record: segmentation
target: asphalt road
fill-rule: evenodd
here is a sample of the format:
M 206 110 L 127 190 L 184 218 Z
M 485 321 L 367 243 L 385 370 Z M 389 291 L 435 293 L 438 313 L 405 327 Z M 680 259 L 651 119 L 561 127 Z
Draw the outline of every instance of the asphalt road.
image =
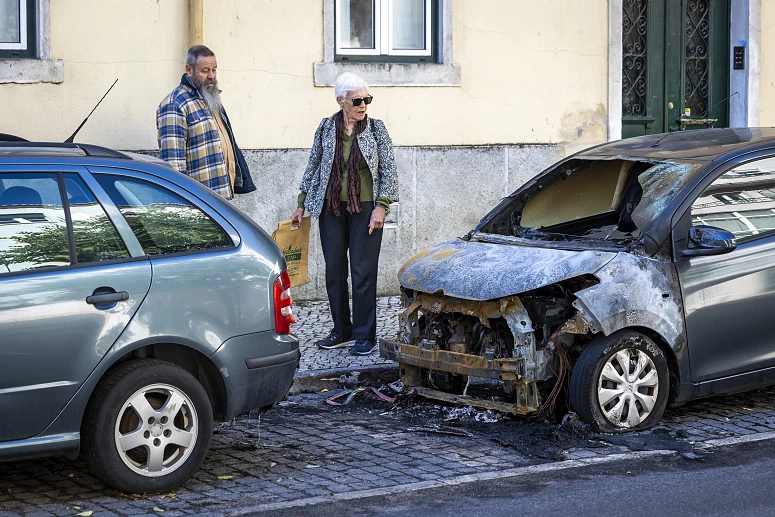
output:
M 775 449 L 771 440 L 761 442 L 716 448 L 700 460 L 689 460 L 677 455 L 601 465 L 448 487 L 416 491 L 351 501 L 290 508 L 260 514 L 279 517 L 362 515 L 376 516 L 462 516 L 466 517 L 508 515 L 548 516 L 571 515 L 575 517 L 608 515 L 647 516 L 757 516 L 775 516 L 775 479 Z

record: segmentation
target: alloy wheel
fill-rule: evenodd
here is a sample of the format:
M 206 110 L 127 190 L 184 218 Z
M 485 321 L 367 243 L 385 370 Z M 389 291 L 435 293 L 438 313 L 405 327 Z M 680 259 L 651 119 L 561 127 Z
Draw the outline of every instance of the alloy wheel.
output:
M 138 474 L 148 477 L 157 477 L 166 475 L 176 470 L 185 463 L 197 443 L 198 418 L 195 407 L 188 395 L 176 387 L 166 384 L 154 384 L 139 389 L 127 399 L 118 414 L 115 429 L 115 445 L 119 455 L 126 466 Z

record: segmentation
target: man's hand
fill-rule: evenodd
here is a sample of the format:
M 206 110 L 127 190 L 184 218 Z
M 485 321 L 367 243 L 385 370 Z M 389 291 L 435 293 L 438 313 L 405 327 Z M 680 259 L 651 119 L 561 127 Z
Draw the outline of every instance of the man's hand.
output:
M 292 227 L 299 227 L 301 223 L 302 218 L 304 214 L 304 208 L 302 207 L 303 208 L 298 208 L 292 213 L 290 218 L 292 222 Z
M 379 229 L 383 228 L 384 224 L 384 220 L 386 211 L 384 207 L 378 204 L 373 210 L 371 214 L 369 228 L 369 234 L 373 234 L 372 233 L 374 229 Z

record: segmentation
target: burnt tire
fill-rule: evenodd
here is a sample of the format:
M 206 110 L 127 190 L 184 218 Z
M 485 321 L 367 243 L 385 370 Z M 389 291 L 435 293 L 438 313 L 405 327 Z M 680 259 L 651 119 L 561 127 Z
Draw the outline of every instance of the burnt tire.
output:
M 213 423 L 212 408 L 208 395 L 196 378 L 179 366 L 159 360 L 136 360 L 120 364 L 101 381 L 89 406 L 82 425 L 81 433 L 85 459 L 91 470 L 107 484 L 124 492 L 137 493 L 153 493 L 170 491 L 179 487 L 195 472 L 205 458 L 211 442 Z
M 596 339 L 583 351 L 573 369 L 569 389 L 570 405 L 583 421 L 591 425 L 596 431 L 614 433 L 643 430 L 656 425 L 660 420 L 667 404 L 669 389 L 669 372 L 667 362 L 663 352 L 648 336 L 632 330 L 622 330 L 607 336 Z

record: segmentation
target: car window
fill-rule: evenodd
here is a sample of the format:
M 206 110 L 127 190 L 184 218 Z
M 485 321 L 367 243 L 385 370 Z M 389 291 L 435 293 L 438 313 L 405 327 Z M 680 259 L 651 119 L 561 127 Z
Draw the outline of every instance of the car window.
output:
M 97 179 L 119 209 L 134 232 L 147 255 L 160 255 L 181 252 L 232 246 L 232 241 L 223 229 L 204 212 L 176 194 L 160 186 L 143 180 L 109 175 L 95 175 Z
M 45 268 L 70 265 L 70 257 L 66 219 L 56 174 L 50 173 L 21 174 L 17 173 L 0 173 L 0 274 Z
M 737 238 L 743 238 L 775 230 L 775 158 L 769 158 L 747 163 L 734 168 L 714 180 L 692 204 L 691 213 L 693 225 L 709 225 L 730 231 Z
M 73 173 L 65 173 L 63 177 L 70 210 L 76 249 L 76 263 L 86 263 L 131 258 L 123 241 L 102 207 L 89 189 L 78 175 Z

